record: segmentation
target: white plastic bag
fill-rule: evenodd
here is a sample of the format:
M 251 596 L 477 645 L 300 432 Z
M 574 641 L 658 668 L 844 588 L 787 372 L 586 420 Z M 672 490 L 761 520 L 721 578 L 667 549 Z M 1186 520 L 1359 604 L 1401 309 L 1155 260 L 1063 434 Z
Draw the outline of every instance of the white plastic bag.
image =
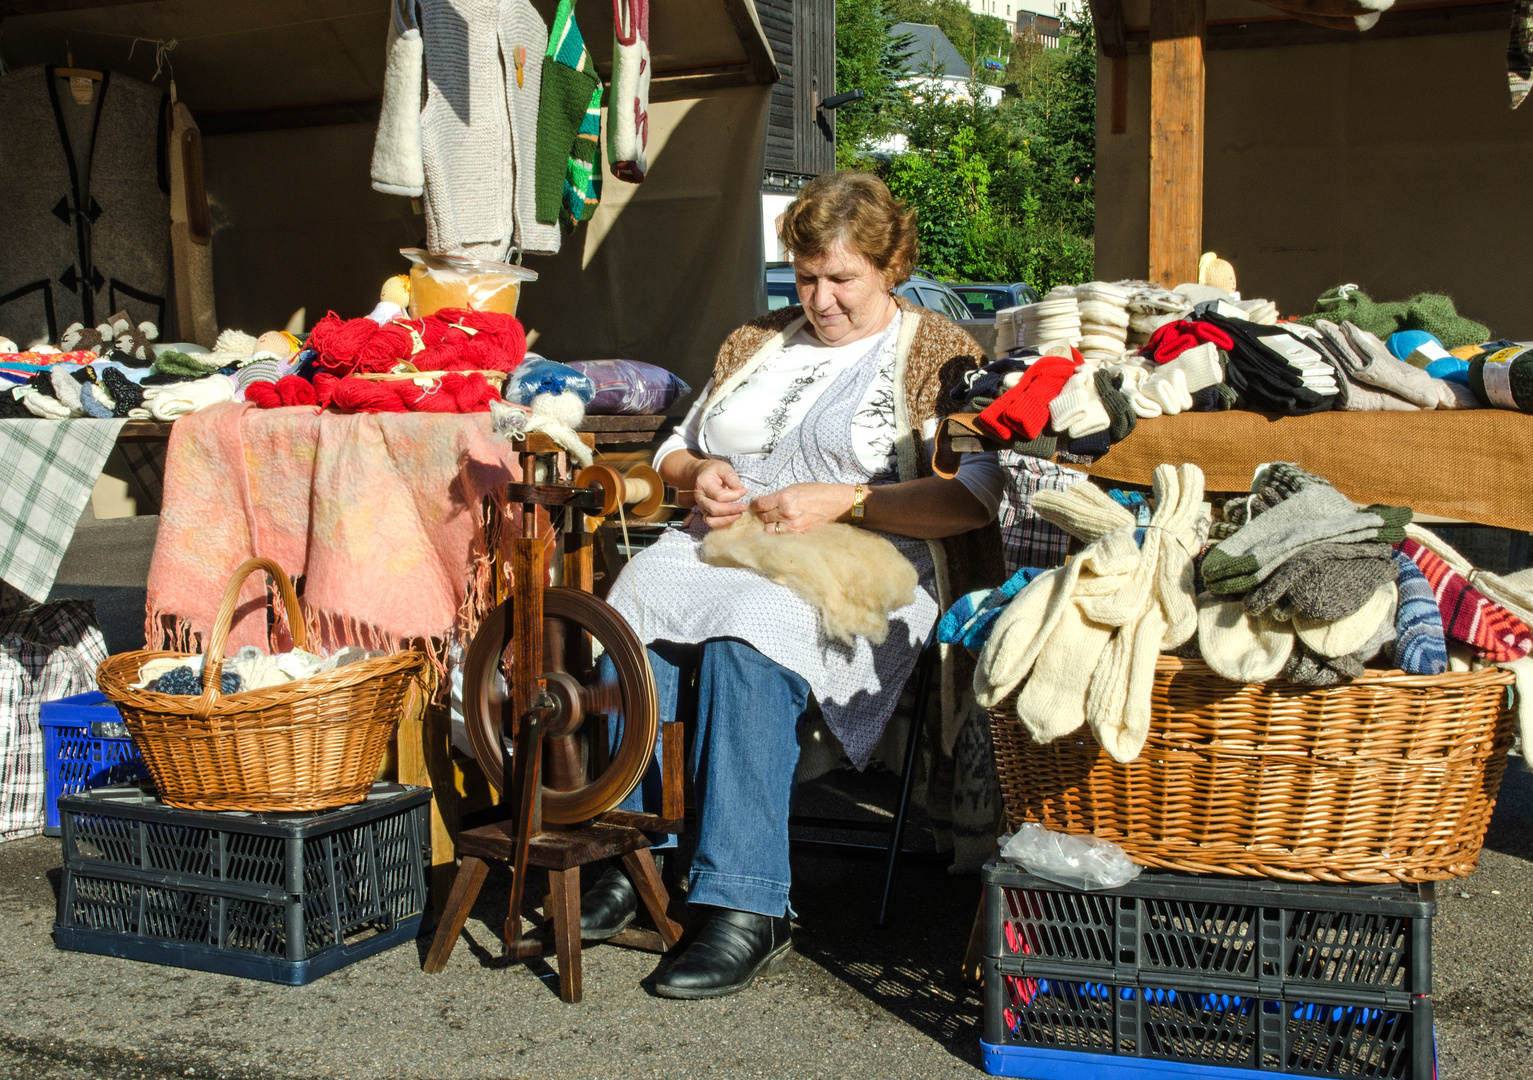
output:
M 1107 889 L 1122 886 L 1139 875 L 1144 867 L 1132 862 L 1120 846 L 1090 835 L 1081 836 L 1052 832 L 1035 822 L 1028 822 L 1001 845 L 1001 856 L 1040 877 L 1077 889 Z

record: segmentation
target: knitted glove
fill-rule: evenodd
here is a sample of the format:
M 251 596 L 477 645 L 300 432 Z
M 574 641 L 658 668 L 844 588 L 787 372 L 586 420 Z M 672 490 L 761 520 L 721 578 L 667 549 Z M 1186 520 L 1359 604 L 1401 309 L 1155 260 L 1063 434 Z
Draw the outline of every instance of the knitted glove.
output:
M 1357 361 L 1356 372 L 1350 372 L 1356 379 L 1392 393 L 1425 409 L 1458 408 L 1458 398 L 1443 380 L 1433 378 L 1424 371 L 1392 356 L 1378 337 L 1351 323 L 1342 323 L 1342 333 Z
M 1024 437 L 1028 439 L 1037 438 L 1048 424 L 1051 403 L 1083 362 L 1077 354 L 1070 358 L 1044 356 L 1029 367 L 1018 382 L 978 415 L 977 422 L 1001 438 L 1010 441 Z

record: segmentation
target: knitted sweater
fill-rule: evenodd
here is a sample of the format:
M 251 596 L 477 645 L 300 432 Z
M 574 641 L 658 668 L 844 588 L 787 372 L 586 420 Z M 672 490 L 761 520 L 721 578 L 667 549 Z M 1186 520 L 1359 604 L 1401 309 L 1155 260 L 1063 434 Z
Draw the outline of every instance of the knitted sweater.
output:
M 421 29 L 424 45 L 427 91 L 421 123 L 428 247 L 434 252 L 503 261 L 513 246 L 527 253 L 558 253 L 561 237 L 556 225 L 540 225 L 535 218 L 536 139 L 542 56 L 547 44 L 547 28 L 528 0 L 421 0 Z M 515 60 L 524 58 L 519 78 Z
M 969 334 L 941 315 L 896 296 L 903 318 L 896 350 L 895 382 L 904 388 L 895 408 L 896 446 L 901 482 L 933 475 L 931 455 L 925 451 L 925 438 L 934 432 L 936 423 L 955 408 L 949 390 L 960 382 L 963 373 L 982 364 L 982 349 Z M 944 611 L 959 597 L 977 589 L 997 587 L 1005 577 L 999 526 L 993 521 L 977 530 L 929 542 L 936 569 L 939 607 Z M 753 320 L 733 332 L 720 348 L 715 365 L 712 404 L 741 384 L 766 357 L 780 348 L 805 324 L 803 307 L 792 306 Z M 961 697 L 971 693 L 973 662 L 967 652 L 942 645 L 943 752 L 950 753 L 958 730 Z

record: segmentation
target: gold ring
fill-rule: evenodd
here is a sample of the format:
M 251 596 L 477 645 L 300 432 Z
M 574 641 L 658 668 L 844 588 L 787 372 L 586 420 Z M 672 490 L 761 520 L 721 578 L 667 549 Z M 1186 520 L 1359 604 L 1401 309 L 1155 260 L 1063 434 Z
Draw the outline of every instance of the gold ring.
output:
M 783 525 L 781 521 L 775 522 L 775 529 L 776 533 L 780 535 L 783 531 Z

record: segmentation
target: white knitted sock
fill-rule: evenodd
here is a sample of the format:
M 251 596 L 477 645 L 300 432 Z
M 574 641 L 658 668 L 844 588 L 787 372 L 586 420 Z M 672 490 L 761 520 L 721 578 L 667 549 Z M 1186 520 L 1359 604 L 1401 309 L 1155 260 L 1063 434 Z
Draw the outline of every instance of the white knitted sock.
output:
M 1080 569 L 1080 559 L 1074 558 L 1061 567 L 1044 572 L 1028 584 L 1002 611 L 977 661 L 973 685 L 977 701 L 982 707 L 991 708 L 1000 704 L 1030 672 L 1039 654 L 1067 604 Z
M 1204 592 L 1198 598 L 1198 640 L 1201 654 L 1209 667 L 1222 677 L 1233 682 L 1251 683 L 1268 681 L 1281 673 L 1294 647 L 1295 635 L 1289 626 L 1274 621 L 1265 614 L 1253 616 L 1246 612 L 1241 598 L 1223 599 Z
M 1034 493 L 1030 505 L 1039 516 L 1076 537 L 1089 543 L 1121 527 L 1135 524 L 1135 516 L 1088 480 L 1073 485 L 1064 491 L 1041 490 Z
M 1042 743 L 1077 730 L 1085 722 L 1085 699 L 1098 659 L 1113 633 L 1112 629 L 1089 622 L 1082 613 L 1078 604 L 1073 601 L 1066 604 L 1018 697 L 1017 710 L 1019 718 L 1038 742 Z

